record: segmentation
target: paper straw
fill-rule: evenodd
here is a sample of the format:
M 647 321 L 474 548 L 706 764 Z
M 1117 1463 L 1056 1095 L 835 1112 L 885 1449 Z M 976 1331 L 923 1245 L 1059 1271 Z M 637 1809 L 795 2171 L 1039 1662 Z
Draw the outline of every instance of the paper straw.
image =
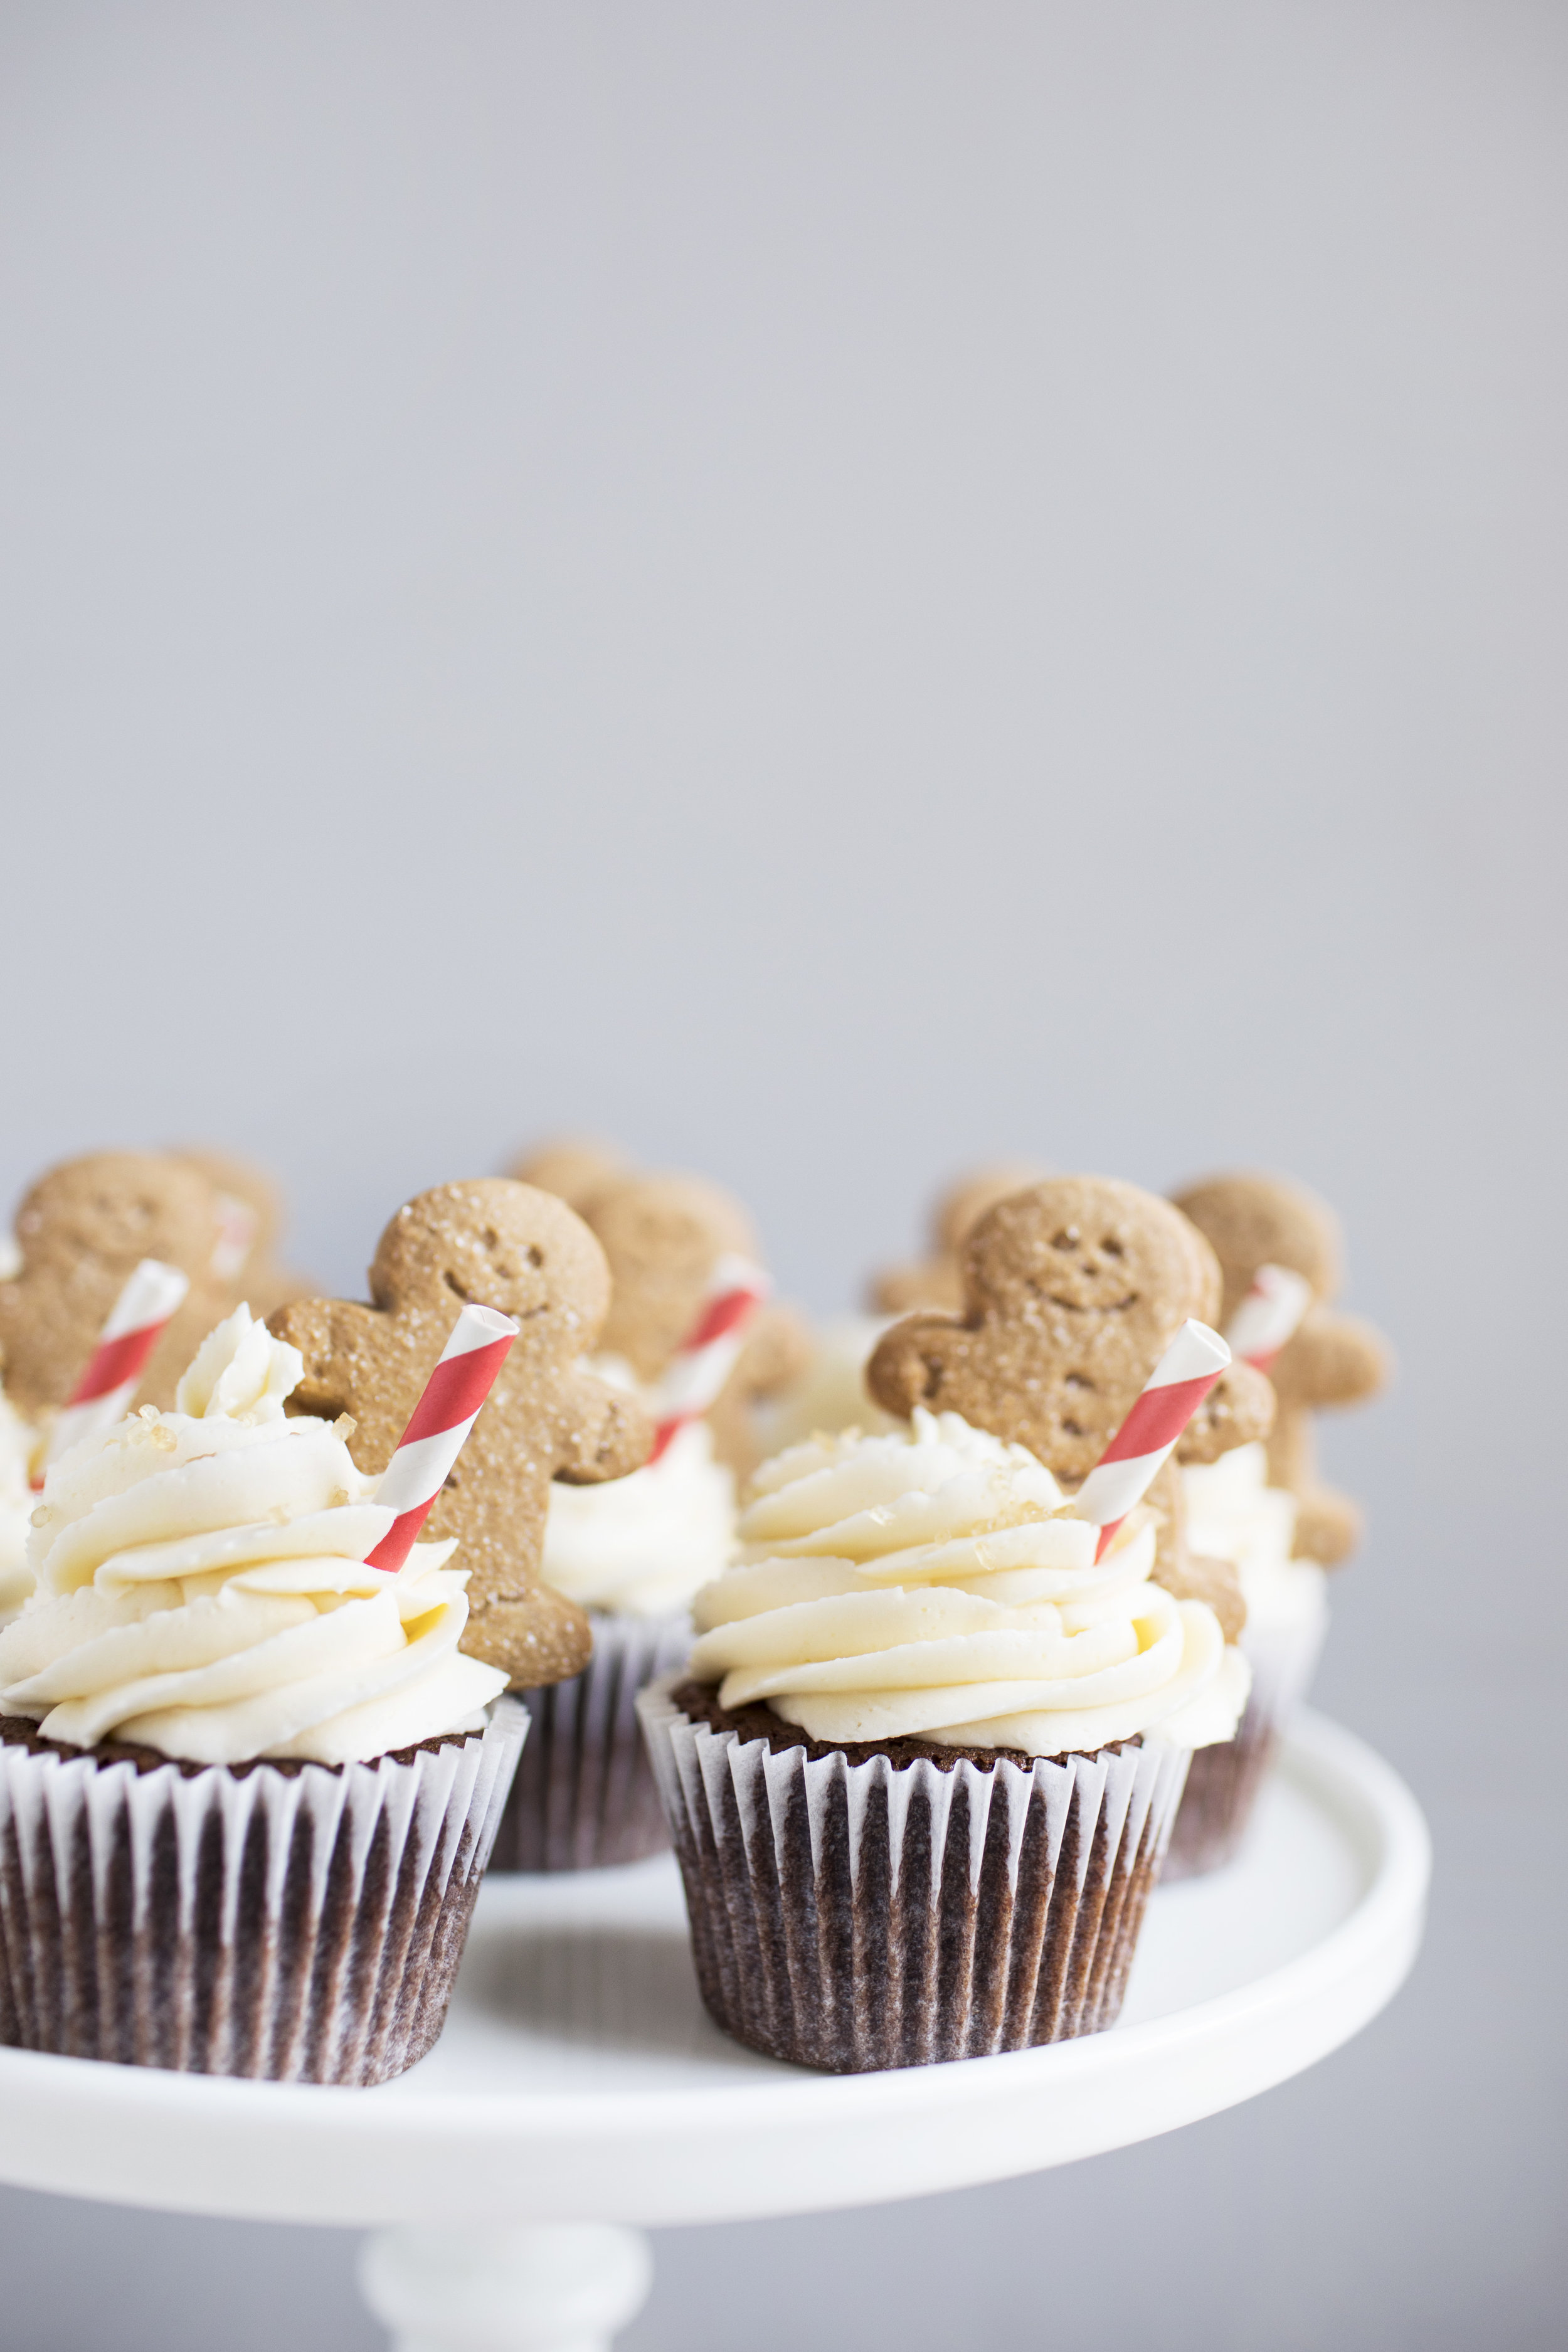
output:
M 1187 1320 L 1165 1351 L 1126 1418 L 1073 1498 L 1078 1516 L 1100 1528 L 1095 1559 L 1102 1558 L 1126 1517 L 1142 1499 L 1187 1424 L 1232 1358 L 1225 1339 L 1195 1319 Z
M 682 1428 L 701 1418 L 716 1402 L 737 1360 L 750 1325 L 772 1289 L 768 1275 L 748 1260 L 727 1253 L 716 1261 L 698 1318 L 658 1385 L 652 1399 L 657 1428 L 647 1465 L 658 1462 Z
M 1310 1286 L 1300 1273 L 1268 1262 L 1258 1268 L 1250 1288 L 1237 1308 L 1226 1336 L 1234 1357 L 1267 1372 L 1300 1325 L 1312 1297 Z
M 126 1412 L 152 1350 L 189 1290 L 189 1277 L 179 1269 L 151 1258 L 140 1261 L 121 1291 L 87 1367 L 54 1423 L 45 1458 L 45 1469 L 83 1438 L 112 1425 Z M 41 1472 L 32 1482 L 36 1489 L 45 1483 Z
M 521 1327 L 516 1320 L 487 1307 L 469 1305 L 463 1308 L 377 1488 L 375 1501 L 397 1514 L 386 1534 L 367 1556 L 367 1564 L 393 1573 L 401 1569 L 491 1389 Z

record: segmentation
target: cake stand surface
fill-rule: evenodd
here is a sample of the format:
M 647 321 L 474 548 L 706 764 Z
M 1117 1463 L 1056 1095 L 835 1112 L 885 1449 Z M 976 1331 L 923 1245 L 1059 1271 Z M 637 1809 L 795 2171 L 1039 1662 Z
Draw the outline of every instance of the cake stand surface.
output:
M 197 2213 L 335 2224 L 412 2224 L 370 2244 L 365 2291 L 405 2352 L 525 2346 L 591 2352 L 638 2307 L 649 2280 L 645 2242 L 621 2225 L 721 2221 L 884 2201 L 1020 2175 L 1152 2137 L 1237 2104 L 1312 2064 L 1363 2027 L 1399 1988 L 1421 1937 L 1430 1852 L 1420 1811 L 1396 1775 L 1361 1741 L 1321 1717 L 1305 1714 L 1283 1748 L 1241 1857 L 1223 1873 L 1159 1890 L 1152 1902 L 1121 2022 L 1113 2032 L 1032 2052 L 876 2074 L 820 2076 L 742 2051 L 705 2018 L 691 1973 L 679 1878 L 668 1856 L 616 1872 L 486 1881 L 445 2035 L 430 2056 L 400 2081 L 369 2092 L 237 2082 L 0 2049 L 0 2179 L 37 2189 Z

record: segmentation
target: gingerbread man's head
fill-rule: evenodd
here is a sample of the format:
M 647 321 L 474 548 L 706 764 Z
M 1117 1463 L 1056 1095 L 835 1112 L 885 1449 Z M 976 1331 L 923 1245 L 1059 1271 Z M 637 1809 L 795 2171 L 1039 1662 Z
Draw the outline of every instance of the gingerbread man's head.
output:
M 1296 1552 L 1331 1566 L 1344 1560 L 1360 1540 L 1362 1520 L 1359 1507 L 1318 1478 L 1310 1416 L 1314 1410 L 1363 1401 L 1386 1384 L 1391 1360 L 1387 1344 L 1373 1326 L 1332 1307 L 1342 1279 L 1342 1247 L 1338 1223 L 1329 1206 L 1300 1184 L 1277 1175 L 1246 1172 L 1212 1177 L 1176 1194 L 1175 1205 L 1206 1235 L 1225 1277 L 1223 1314 L 1228 1321 L 1263 1265 L 1280 1265 L 1304 1276 L 1313 1298 L 1298 1329 L 1269 1368 L 1279 1408 L 1269 1444 L 1270 1478 L 1299 1496 Z
M 735 1196 L 700 1176 L 614 1170 L 601 1158 L 595 1173 L 584 1155 L 588 1146 L 551 1146 L 533 1158 L 560 1181 L 578 1182 L 577 1206 L 606 1254 L 612 1282 L 611 1304 L 599 1345 L 605 1354 L 621 1357 L 645 1386 L 658 1382 L 695 1326 L 720 1258 L 733 1255 L 757 1262 L 759 1243 L 752 1219 Z M 744 1476 L 762 1451 L 754 1431 L 754 1406 L 800 1376 L 809 1360 L 810 1342 L 799 1318 L 786 1307 L 770 1303 L 756 1313 L 726 1385 L 707 1416 L 717 1456 Z
M 592 1484 L 627 1474 L 646 1458 L 653 1431 L 637 1401 L 587 1373 L 580 1360 L 596 1346 L 609 1302 L 609 1274 L 602 1250 L 578 1217 L 552 1195 L 503 1177 L 441 1186 L 405 1204 L 384 1229 L 369 1275 L 372 1305 L 318 1299 L 287 1304 L 270 1318 L 270 1328 L 301 1351 L 306 1370 L 292 1403 L 305 1412 L 353 1416 L 353 1456 L 365 1473 L 384 1469 L 464 1304 L 488 1305 L 519 1319 L 520 1334 L 426 1525 L 428 1536 L 459 1539 L 457 1565 L 469 1569 L 470 1617 L 463 1648 L 504 1669 L 518 1687 L 539 1687 L 580 1671 L 591 1646 L 586 1620 L 574 1605 L 539 1582 L 538 1569 L 551 1480 Z
M 963 1244 L 980 1218 L 1001 1200 L 1045 1180 L 1050 1172 L 1043 1167 L 1025 1162 L 1000 1162 L 979 1167 L 952 1183 L 939 1200 L 931 1216 L 931 1251 L 926 1258 L 888 1267 L 872 1278 L 869 1299 L 874 1312 L 900 1315 L 924 1308 L 958 1312 L 963 1303 Z
M 26 1417 L 36 1419 L 63 1405 L 87 1365 L 125 1281 L 142 1258 L 155 1258 L 185 1273 L 191 1287 L 148 1361 L 136 1400 L 172 1408 L 177 1381 L 206 1333 L 234 1307 L 237 1294 L 214 1271 L 213 1259 L 221 1229 L 215 1188 L 199 1170 L 176 1157 L 142 1152 L 100 1152 L 72 1160 L 49 1171 L 32 1186 L 16 1213 L 16 1234 L 21 1262 L 17 1275 L 0 1285 L 0 1346 L 8 1398 Z
M 1067 1487 L 1075 1487 L 1100 1458 L 1171 1341 L 1189 1317 L 1208 1322 L 1219 1309 L 1222 1279 L 1213 1254 L 1194 1227 L 1168 1203 L 1130 1184 L 1097 1177 L 1052 1179 L 1004 1199 L 982 1216 L 963 1247 L 965 1303 L 963 1313 L 912 1315 L 883 1335 L 868 1367 L 868 1390 L 885 1410 L 906 1416 L 917 1405 L 956 1412 L 973 1423 L 1031 1448 Z M 1194 1459 L 1210 1458 L 1264 1433 L 1273 1412 L 1268 1382 L 1248 1367 L 1233 1365 L 1214 1388 L 1203 1414 L 1188 1427 Z M 1184 1564 L 1178 1482 L 1169 1464 L 1149 1497 L 1167 1514 L 1162 1549 L 1168 1565 Z

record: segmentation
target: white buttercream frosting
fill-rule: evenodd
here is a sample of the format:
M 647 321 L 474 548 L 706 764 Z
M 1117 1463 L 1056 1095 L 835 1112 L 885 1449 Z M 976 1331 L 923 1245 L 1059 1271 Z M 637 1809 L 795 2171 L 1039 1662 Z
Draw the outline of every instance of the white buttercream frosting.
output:
M 1192 1552 L 1229 1559 L 1237 1569 L 1249 1628 L 1256 1630 L 1314 1622 L 1322 1606 L 1324 1571 L 1316 1562 L 1291 1558 L 1299 1504 L 1289 1491 L 1269 1485 L 1266 1447 L 1257 1443 L 1234 1449 L 1211 1465 L 1188 1467 L 1183 1474 L 1187 1513 L 1187 1540 Z
M 1073 1515 L 1069 1500 L 1032 1453 L 973 1428 L 955 1414 L 916 1411 L 911 1423 L 882 1434 L 815 1438 L 763 1466 L 740 1524 L 742 1561 L 698 1594 L 692 1674 L 717 1682 L 726 1707 L 765 1699 L 781 1717 L 824 1741 L 877 1741 L 905 1736 L 1047 1756 L 1089 1749 L 1150 1730 L 1193 1748 L 1232 1737 L 1246 1700 L 1248 1670 L 1205 1603 L 1178 1601 L 1150 1581 L 1156 1536 L 1148 1514 L 1135 1514 L 1102 1563 L 1094 1561 L 1097 1530 Z
M 447 1567 L 454 1543 L 417 1544 L 395 1575 L 365 1565 L 395 1514 L 372 1499 L 376 1482 L 357 1471 L 340 1426 L 283 1412 L 303 1360 L 241 1307 L 208 1337 L 180 1383 L 173 1413 L 147 1408 L 71 1448 L 49 1471 L 26 1547 L 37 1590 L 16 1621 L 0 1632 L 0 1710 L 34 1718 L 46 1737 L 84 1748 L 110 1738 L 143 1743 L 182 1760 L 231 1764 L 266 1756 L 339 1763 L 372 1758 L 442 1734 L 479 1728 L 506 1676 L 458 1653 L 468 1612 L 467 1573 Z
M 708 1424 L 696 1421 L 678 1433 L 658 1460 L 616 1481 L 577 1488 L 558 1482 L 552 1486 L 541 1570 L 545 1580 L 584 1607 L 650 1617 L 683 1608 L 701 1585 L 721 1572 L 734 1553 L 735 1489 L 732 1471 L 716 1460 Z M 618 1386 L 635 1387 L 629 1370 L 616 1358 L 600 1359 L 594 1368 Z
M 24 1421 L 6 1398 L 0 1394 L 0 1626 L 16 1615 L 33 1589 L 33 1576 L 26 1563 L 26 1551 L 35 1498 L 29 1482 L 32 1462 L 42 1437 Z

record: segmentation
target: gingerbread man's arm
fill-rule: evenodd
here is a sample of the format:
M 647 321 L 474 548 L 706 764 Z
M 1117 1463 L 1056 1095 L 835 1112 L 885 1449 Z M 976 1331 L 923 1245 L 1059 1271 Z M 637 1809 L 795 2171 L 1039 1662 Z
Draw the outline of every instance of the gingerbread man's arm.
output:
M 299 1349 L 305 1364 L 301 1379 L 288 1401 L 288 1411 L 329 1418 L 356 1411 L 354 1365 L 365 1349 L 369 1336 L 364 1327 L 381 1322 L 378 1311 L 362 1305 L 318 1297 L 292 1301 L 276 1308 L 267 1320 L 271 1334 Z
M 867 1391 L 886 1412 L 907 1418 L 917 1405 L 927 1402 L 932 1388 L 932 1351 L 962 1328 L 958 1318 L 937 1315 L 911 1315 L 885 1332 L 870 1357 L 866 1372 Z
M 1183 1465 L 1212 1463 L 1226 1451 L 1268 1436 L 1275 1421 L 1276 1402 L 1273 1386 L 1264 1374 L 1247 1362 L 1233 1362 L 1213 1387 L 1184 1431 L 1177 1448 L 1177 1458 Z
M 569 1485 L 591 1485 L 618 1478 L 639 1467 L 647 1459 L 653 1439 L 653 1424 L 642 1404 L 633 1396 L 587 1372 L 577 1370 L 565 1380 L 561 1391 L 560 1419 L 563 1439 L 554 1475 Z
M 1361 1318 L 1327 1308 L 1312 1308 L 1272 1369 L 1273 1382 L 1281 1402 L 1313 1407 L 1351 1404 L 1371 1396 L 1385 1386 L 1391 1369 L 1391 1350 L 1375 1327 Z
M 1181 1568 L 1163 1561 L 1156 1564 L 1150 1579 L 1179 1600 L 1197 1600 L 1207 1603 L 1215 1611 L 1226 1642 L 1236 1643 L 1246 1627 L 1247 1604 L 1241 1591 L 1239 1571 L 1231 1560 L 1190 1553 Z

